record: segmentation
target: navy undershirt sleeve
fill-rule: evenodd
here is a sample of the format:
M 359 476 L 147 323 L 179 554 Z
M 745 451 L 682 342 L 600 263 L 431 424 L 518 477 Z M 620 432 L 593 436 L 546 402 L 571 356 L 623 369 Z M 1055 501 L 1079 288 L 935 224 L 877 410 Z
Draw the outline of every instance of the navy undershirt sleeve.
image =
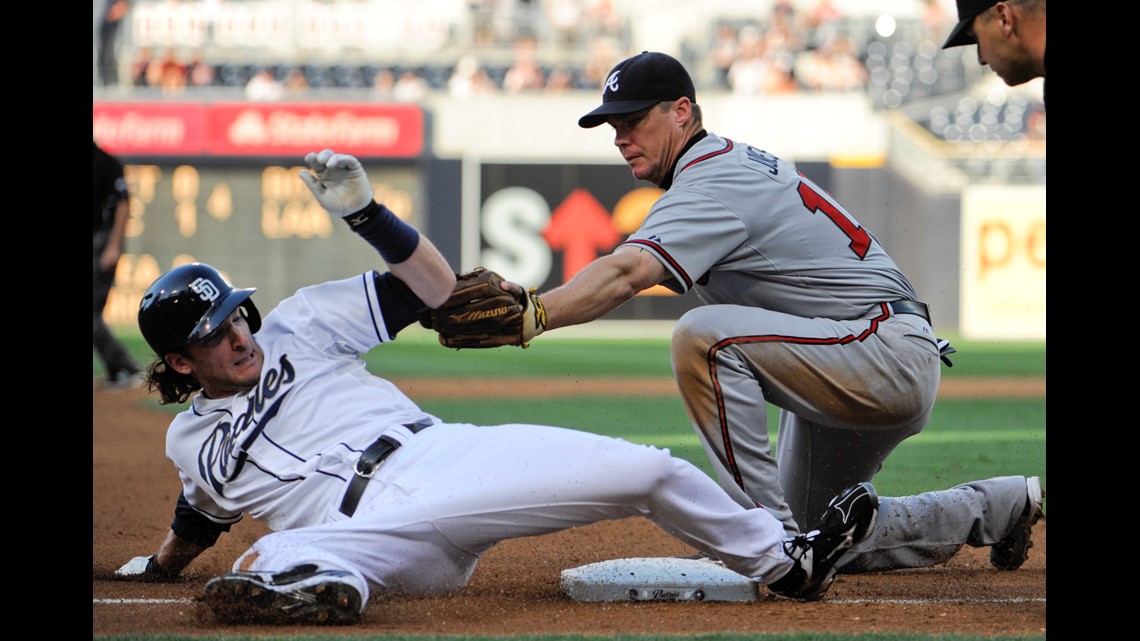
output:
M 418 296 L 402 280 L 388 272 L 377 275 L 375 280 L 381 309 L 389 335 L 394 336 L 402 329 L 419 320 L 421 314 L 425 313 L 428 308 Z
M 215 523 L 190 506 L 183 492 L 179 495 L 171 528 L 175 535 L 180 538 L 202 547 L 210 547 L 214 545 L 222 532 L 229 532 L 231 525 Z

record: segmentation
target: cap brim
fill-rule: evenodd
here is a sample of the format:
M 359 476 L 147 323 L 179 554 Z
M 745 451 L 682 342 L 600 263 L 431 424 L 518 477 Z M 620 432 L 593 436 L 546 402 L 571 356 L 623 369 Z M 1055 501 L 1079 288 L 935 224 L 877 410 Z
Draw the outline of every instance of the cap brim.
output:
M 975 16 L 971 16 L 958 22 L 941 49 L 946 49 L 954 47 L 976 44 L 975 40 L 969 35 L 966 29 Z
M 638 112 L 658 104 L 662 100 L 654 99 L 625 101 L 613 101 L 605 103 L 579 119 L 578 123 L 581 128 L 592 128 L 605 123 L 610 117 Z

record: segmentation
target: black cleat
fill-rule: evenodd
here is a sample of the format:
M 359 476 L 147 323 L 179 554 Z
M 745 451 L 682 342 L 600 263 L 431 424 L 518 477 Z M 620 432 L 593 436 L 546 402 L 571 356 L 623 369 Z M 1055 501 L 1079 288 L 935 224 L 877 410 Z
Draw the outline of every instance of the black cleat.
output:
M 842 555 L 854 545 L 867 539 L 872 532 L 877 516 L 879 500 L 872 484 L 864 482 L 846 489 L 831 501 L 816 529 L 784 542 L 784 551 L 795 561 L 792 569 L 785 575 L 767 587 L 773 593 L 787 598 L 806 601 L 816 601 L 822 599 L 834 581 L 836 571 L 835 564 Z
M 1033 476 L 1026 479 L 1028 500 L 1022 514 L 1002 540 L 992 546 L 990 552 L 990 562 L 997 570 L 1010 571 L 1017 570 L 1027 559 L 1029 550 L 1032 546 L 1031 533 L 1033 525 L 1042 517 L 1042 503 L 1045 493 L 1041 487 L 1039 477 Z
M 350 572 L 329 570 L 319 571 L 315 564 L 304 564 L 281 573 L 237 572 L 215 577 L 205 585 L 203 600 L 210 608 L 219 622 L 234 624 L 295 624 L 348 625 L 358 622 L 363 607 L 361 590 L 356 587 L 357 580 Z

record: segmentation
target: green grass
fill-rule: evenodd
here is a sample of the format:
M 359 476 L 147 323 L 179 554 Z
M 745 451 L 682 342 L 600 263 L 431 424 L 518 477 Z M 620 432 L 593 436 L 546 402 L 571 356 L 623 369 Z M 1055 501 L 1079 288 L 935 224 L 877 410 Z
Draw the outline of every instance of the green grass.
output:
M 926 430 L 898 447 L 874 482 L 883 495 L 902 495 L 943 488 L 960 482 L 1008 474 L 1039 475 L 1046 486 L 1046 399 L 941 398 Z M 394 343 L 375 349 L 365 357 L 371 370 L 384 377 L 473 376 L 501 378 L 506 386 L 514 379 L 550 376 L 565 377 L 569 386 L 575 380 L 594 377 L 671 376 L 667 338 L 609 340 L 542 336 L 528 349 L 450 350 L 440 347 L 429 332 L 411 332 Z M 420 406 L 446 420 L 488 424 L 515 422 L 550 424 L 617 436 L 636 442 L 661 446 L 711 472 L 677 394 L 660 396 L 493 399 L 486 401 L 423 400 Z M 944 378 L 969 377 L 1046 376 L 1045 343 L 989 343 L 955 340 L 954 368 L 943 368 Z M 1013 637 L 900 634 L 725 634 L 675 636 L 691 641 L 1043 641 L 1046 635 Z M 665 641 L 669 637 L 638 635 L 587 637 L 572 635 L 539 635 L 501 637 L 384 635 L 388 641 L 586 641 Z M 117 641 L 253 641 L 239 636 L 134 636 L 92 637 Z M 122 339 L 141 362 L 146 363 L 152 356 L 137 332 L 121 331 Z M 298 637 L 258 637 L 258 641 L 299 641 Z M 333 635 L 339 641 L 352 641 L 376 637 Z M 93 376 L 101 376 L 102 366 L 93 352 Z M 769 426 L 776 426 L 774 408 L 769 415 Z
M 946 399 L 938 401 L 934 416 L 924 432 L 906 441 L 891 455 L 883 471 L 875 478 L 876 488 L 884 495 L 906 495 L 948 487 L 963 482 L 1007 474 L 1038 475 L 1045 485 L 1045 399 Z M 446 420 L 486 424 L 512 422 L 550 424 L 616 436 L 635 442 L 660 446 L 694 463 L 711 476 L 711 468 L 678 396 L 642 396 L 621 398 L 592 395 L 587 403 L 580 397 L 532 399 L 495 399 L 493 403 L 474 403 L 469 400 L 428 400 L 420 403 L 422 408 Z M 776 409 L 769 409 L 770 438 L 775 443 Z

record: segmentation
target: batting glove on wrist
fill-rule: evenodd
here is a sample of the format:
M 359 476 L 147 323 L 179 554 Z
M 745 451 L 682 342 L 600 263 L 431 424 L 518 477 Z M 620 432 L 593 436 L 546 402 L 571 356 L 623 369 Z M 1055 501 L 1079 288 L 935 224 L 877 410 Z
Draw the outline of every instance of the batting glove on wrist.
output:
M 301 178 L 312 193 L 319 204 L 329 212 L 341 217 L 346 217 L 363 209 L 373 202 L 373 193 L 367 177 L 359 160 L 350 155 L 334 153 L 330 148 L 319 152 L 311 152 L 305 156 L 304 161 L 309 169 L 298 172 Z
M 538 288 L 526 289 L 516 283 L 509 281 L 502 281 L 501 285 L 503 289 L 516 295 L 523 307 L 521 322 L 521 341 L 519 345 L 524 348 L 528 347 L 531 340 L 545 331 L 548 321 L 545 306 L 536 293 Z
M 175 575 L 168 572 L 159 566 L 156 559 L 156 555 L 134 557 L 115 572 L 116 578 L 146 581 L 160 581 L 172 579 Z
M 527 306 L 523 312 L 522 335 L 522 347 L 527 347 L 532 339 L 542 333 L 546 329 L 547 321 L 546 311 L 542 302 L 536 294 L 536 290 L 533 287 L 527 294 L 526 300 Z

